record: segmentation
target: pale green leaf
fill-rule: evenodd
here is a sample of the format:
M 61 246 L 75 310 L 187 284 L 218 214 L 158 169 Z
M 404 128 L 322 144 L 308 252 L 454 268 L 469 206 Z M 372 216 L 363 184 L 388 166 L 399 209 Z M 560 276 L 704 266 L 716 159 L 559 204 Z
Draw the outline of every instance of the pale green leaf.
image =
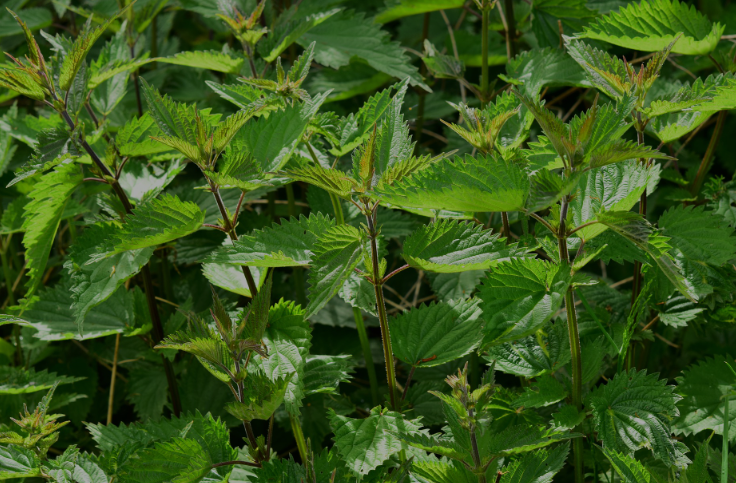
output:
M 393 21 L 400 18 L 434 11 L 460 8 L 464 5 L 464 0 L 424 0 L 420 1 L 414 0 L 394 0 L 387 3 L 386 8 L 375 17 L 376 22 L 383 24 Z
M 153 59 L 158 62 L 209 70 L 232 74 L 239 74 L 245 60 L 243 57 L 236 57 L 228 53 L 211 50 L 207 51 L 200 50 L 196 51 L 188 51 L 180 52 L 170 57 L 162 57 Z
M 494 345 L 519 339 L 533 333 L 549 320 L 562 305 L 565 293 L 571 281 L 570 267 L 566 264 L 558 265 L 538 259 L 512 259 L 511 261 L 498 264 L 491 271 L 480 287 L 479 295 L 486 322 L 484 343 L 490 343 Z
M 484 323 L 479 306 L 479 299 L 461 300 L 446 303 L 434 303 L 413 308 L 391 319 L 389 325 L 393 345 L 394 355 L 405 363 L 418 367 L 429 367 L 439 365 L 467 355 L 480 344 L 482 337 L 481 330 Z

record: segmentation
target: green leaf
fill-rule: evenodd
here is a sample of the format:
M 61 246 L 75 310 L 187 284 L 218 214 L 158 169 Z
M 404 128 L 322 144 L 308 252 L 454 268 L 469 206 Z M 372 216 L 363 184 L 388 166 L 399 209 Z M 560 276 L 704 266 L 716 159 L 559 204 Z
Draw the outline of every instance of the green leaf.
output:
M 609 461 L 616 472 L 624 483 L 649 483 L 651 476 L 644 466 L 632 456 L 625 453 L 618 452 L 604 447 L 600 449 Z
M 163 371 L 157 370 L 156 366 L 149 366 L 144 368 L 131 371 L 127 399 L 134 407 L 136 413 L 140 420 L 157 420 L 161 417 L 165 405 L 167 401 L 168 391 L 166 375 Z
M 305 167 L 290 169 L 283 174 L 288 177 L 296 181 L 301 181 L 325 190 L 344 199 L 349 199 L 353 191 L 357 186 L 354 180 L 347 174 L 336 169 L 328 169 L 321 166 L 311 165 Z
M 618 374 L 606 384 L 593 390 L 586 399 L 586 407 L 592 411 L 594 428 L 602 442 L 605 449 L 631 454 L 642 447 L 650 448 L 656 458 L 660 459 L 669 465 L 674 465 L 677 461 L 676 441 L 672 438 L 670 426 L 672 419 L 679 415 L 676 404 L 680 397 L 674 393 L 675 386 L 668 386 L 665 380 L 658 379 L 658 374 L 647 374 L 645 370 L 639 371 L 633 370 Z
M 259 44 L 259 51 L 262 55 L 265 62 L 270 63 L 274 61 L 284 51 L 301 37 L 315 27 L 321 24 L 337 13 L 342 9 L 336 8 L 311 14 L 300 18 L 292 19 L 298 11 L 296 8 L 287 10 L 280 15 L 278 25 L 270 31 L 268 36 L 264 41 Z M 289 19 L 284 23 L 283 18 Z
M 194 153 L 191 157 L 196 161 L 199 157 L 196 119 L 197 115 L 195 107 L 181 103 L 174 102 L 168 95 L 162 95 L 142 78 L 142 93 L 148 105 L 149 113 L 165 136 L 156 137 L 160 142 L 167 140 L 167 145 L 171 145 L 177 138 L 182 146 L 177 147 L 187 146 Z
M 420 477 L 427 481 L 434 483 L 475 483 L 479 480 L 472 472 L 458 463 L 433 460 L 415 461 L 412 464 L 412 474 Z
M 147 156 L 171 150 L 170 147 L 150 137 L 161 137 L 161 132 L 152 116 L 147 111 L 141 118 L 135 117 L 127 122 L 118 132 L 115 139 L 121 155 L 126 156 Z
M 231 102 L 240 108 L 245 108 L 262 98 L 263 98 L 263 91 L 245 84 L 230 85 L 220 84 L 208 80 L 204 82 L 221 97 Z
M 666 244 L 666 240 L 652 233 L 652 228 L 642 216 L 631 212 L 602 212 L 597 215 L 597 220 L 628 240 L 646 253 L 674 286 L 679 291 L 692 302 L 696 302 L 698 297 L 697 291 L 692 282 L 683 277 L 671 256 L 667 251 L 670 247 Z
M 290 379 L 284 398 L 286 410 L 293 415 L 298 415 L 305 393 L 305 381 L 306 360 L 311 344 L 311 329 L 305 317 L 305 311 L 293 302 L 287 302 L 283 299 L 269 310 L 268 317 L 268 325 L 264 335 L 264 341 L 267 348 L 269 357 L 262 361 L 262 367 L 271 380 L 275 381 L 281 378 Z
M 127 459 L 119 469 L 120 481 L 128 483 L 197 483 L 207 476 L 214 461 L 201 445 L 196 440 L 177 438 L 167 442 L 156 443 L 154 447 L 137 452 L 132 458 Z
M 524 393 L 515 400 L 512 405 L 514 407 L 525 407 L 532 408 L 545 407 L 563 400 L 567 397 L 568 392 L 564 386 L 551 375 L 538 378 L 528 386 L 524 388 Z
M 451 273 L 472 270 L 485 270 L 510 259 L 524 256 L 527 249 L 519 248 L 517 244 L 506 245 L 506 240 L 479 225 L 451 220 L 441 220 L 429 225 L 424 225 L 406 239 L 402 255 L 409 265 L 417 269 L 441 273 Z
M 619 98 L 630 91 L 632 84 L 625 64 L 622 60 L 583 42 L 565 36 L 565 43 L 569 54 L 585 71 L 586 77 L 593 86 L 615 99 Z
M 340 383 L 348 381 L 351 377 L 349 374 L 351 371 L 351 356 L 345 355 L 332 356 L 328 355 L 312 355 L 307 357 L 303 380 L 306 395 L 322 393 L 335 394 L 340 394 L 337 390 Z
M 228 53 L 211 50 L 208 51 L 199 50 L 180 52 L 170 57 L 162 57 L 155 59 L 158 62 L 202 69 L 206 69 L 231 74 L 239 74 L 242 67 L 246 59 L 242 57 L 234 57 Z
M 280 170 L 288 161 L 295 150 L 299 141 L 306 130 L 310 120 L 316 113 L 327 96 L 323 93 L 301 104 L 288 105 L 285 109 L 272 112 L 244 125 L 233 139 L 232 148 L 237 150 L 244 149 L 248 151 L 260 165 L 262 170 L 268 172 L 274 172 Z
M 428 367 L 440 365 L 467 355 L 481 343 L 483 322 L 477 298 L 444 303 L 423 304 L 407 311 L 391 319 L 389 325 L 395 356 L 402 361 L 416 367 Z
M 102 337 L 118 333 L 133 335 L 148 332 L 150 328 L 150 322 L 139 320 L 140 324 L 136 324 L 135 305 L 134 297 L 143 296 L 139 289 L 137 293 L 120 289 L 116 291 L 105 301 L 89 310 L 84 319 L 84 334 L 80 334 L 75 314 L 72 307 L 74 300 L 70 285 L 65 282 L 61 282 L 51 287 L 41 289 L 38 294 L 25 309 L 23 315 L 37 331 L 33 337 L 46 341 L 53 341 L 75 339 L 89 339 Z
M 92 257 L 93 262 L 127 251 L 152 247 L 170 242 L 190 234 L 199 229 L 203 223 L 205 214 L 195 203 L 181 201 L 178 197 L 166 193 L 160 197 L 136 208 L 133 213 L 127 216 L 122 226 L 114 235 L 115 239 L 112 250 Z
M 519 339 L 533 333 L 549 320 L 561 306 L 564 299 L 564 295 L 571 281 L 570 267 L 566 264 L 557 265 L 538 259 L 512 259 L 511 261 L 498 264 L 483 281 L 479 293 L 486 322 L 484 344 L 490 343 L 494 345 Z
M 682 252 L 688 259 L 720 267 L 736 257 L 736 239 L 733 235 L 734 231 L 727 223 L 722 216 L 709 212 L 705 212 L 704 206 L 688 206 L 677 205 L 664 212 L 658 222 L 662 234 L 669 238 L 668 243 Z
M 327 21 L 313 28 L 301 37 L 298 42 L 304 47 L 316 41 L 315 60 L 326 67 L 337 68 L 348 64 L 353 57 L 357 57 L 363 60 L 375 69 L 402 80 L 408 77 L 412 85 L 418 86 L 430 91 L 428 87 L 423 83 L 416 67 L 409 62 L 409 58 L 398 42 L 391 41 L 388 33 L 382 29 L 370 19 L 366 19 L 364 12 L 344 11 L 333 16 Z
M 375 22 L 383 24 L 393 21 L 400 18 L 434 11 L 461 8 L 464 3 L 462 0 L 425 0 L 421 1 L 411 0 L 395 0 L 386 4 L 386 9 L 380 12 L 375 18 Z
M 205 277 L 211 284 L 237 294 L 250 298 L 251 294 L 245 277 L 241 267 L 235 265 L 215 263 L 204 263 L 202 266 L 202 272 Z M 267 268 L 252 267 L 250 271 L 258 288 L 265 282 Z
M 25 25 L 29 31 L 37 30 L 49 27 L 53 20 L 51 13 L 48 8 L 27 8 L 17 12 L 17 16 L 22 19 Z M 4 10 L 0 13 L 0 38 L 23 34 L 24 30 L 15 19 L 8 11 Z M 17 7 L 9 7 L 14 9 Z M 8 6 L 12 5 L 10 2 Z
M 6 479 L 10 479 L 30 477 L 38 477 L 41 473 L 41 463 L 33 451 L 14 445 L 2 445 L 0 448 L 0 478 Z
M 83 29 L 76 38 L 70 51 L 64 56 L 59 75 L 59 87 L 66 92 L 70 89 L 78 72 L 84 63 L 86 57 L 94 44 L 107 29 L 126 9 L 123 9 L 108 19 L 101 25 L 94 27 L 91 26 L 91 20 L 86 23 Z
M 281 224 L 274 224 L 270 227 L 254 231 L 250 234 L 242 236 L 231 245 L 224 246 L 209 256 L 205 261 L 212 263 L 222 263 L 264 267 L 282 267 L 310 265 L 313 254 L 313 249 L 320 236 L 335 225 L 334 220 L 321 214 L 312 213 L 308 218 L 300 214 L 299 218 L 282 219 Z
M 596 219 L 597 214 L 603 211 L 627 211 L 639 202 L 641 195 L 646 191 L 651 194 L 659 179 L 659 165 L 654 164 L 650 167 L 645 167 L 636 161 L 631 161 L 590 170 L 583 174 L 568 208 L 572 214 L 575 226 L 579 226 L 583 224 Z M 606 225 L 597 223 L 581 229 L 575 233 L 581 238 L 587 241 L 606 230 Z
M 109 257 L 101 259 L 93 258 L 112 250 L 117 231 L 111 222 L 103 222 L 86 229 L 71 248 L 68 261 L 64 265 L 70 275 L 73 284 L 71 290 L 73 302 L 71 306 L 80 335 L 83 334 L 84 322 L 89 311 L 106 300 L 122 285 L 129 279 L 137 274 L 148 261 L 153 253 L 154 247 L 143 248 L 117 253 Z
M 495 363 L 495 369 L 506 373 L 528 378 L 536 377 L 556 371 L 569 362 L 571 357 L 566 324 L 558 323 L 549 323 L 541 329 L 539 335 L 532 335 L 515 341 L 493 346 L 489 348 L 486 360 Z
M 244 381 L 244 393 L 245 402 L 240 402 L 236 401 L 228 403 L 225 408 L 228 412 L 238 419 L 243 421 L 262 420 L 268 420 L 275 411 L 283 402 L 287 387 L 290 381 L 290 376 L 285 379 L 279 378 L 272 382 L 268 377 L 253 374 L 249 374 Z
M 502 470 L 503 474 L 499 483 L 550 483 L 555 475 L 562 469 L 569 454 L 569 444 L 564 444 L 558 446 L 551 450 L 547 450 L 543 449 L 528 453 L 506 465 Z
M 328 229 L 313 247 L 312 266 L 309 278 L 310 285 L 309 294 L 309 304 L 306 310 L 306 317 L 308 318 L 318 312 L 338 291 L 360 261 L 363 254 L 362 247 L 362 236 L 360 230 L 348 225 L 339 225 Z
M 23 228 L 25 232 L 23 242 L 26 249 L 25 257 L 28 268 L 28 276 L 26 297 L 30 297 L 41 284 L 46 265 L 67 201 L 74 190 L 82 181 L 82 174 L 78 165 L 72 163 L 59 166 L 56 170 L 43 175 L 29 194 L 31 200 L 25 207 L 24 221 Z
M 48 391 L 56 385 L 63 385 L 73 383 L 85 379 L 81 377 L 75 377 L 59 376 L 53 372 L 50 373 L 45 370 L 35 371 L 33 368 L 26 370 L 21 367 L 0 366 L 0 394 L 10 395 L 19 394 L 27 394 L 42 391 Z
M 648 52 L 660 51 L 667 47 L 681 33 L 671 52 L 689 55 L 706 55 L 715 48 L 726 27 L 718 23 L 712 24 L 705 15 L 697 11 L 694 7 L 676 0 L 643 0 L 639 3 L 633 3 L 615 12 L 599 17 L 584 30 L 578 37 L 600 40 L 622 47 Z
M 532 15 L 532 29 L 540 47 L 550 47 L 555 48 L 559 46 L 561 31 L 568 32 L 580 32 L 587 23 L 595 17 L 595 12 L 587 8 L 585 0 L 538 0 L 533 4 Z
M 677 378 L 677 393 L 682 396 L 682 400 L 678 402 L 679 417 L 675 418 L 673 425 L 676 434 L 688 435 L 695 434 L 705 431 L 712 431 L 722 436 L 724 432 L 724 408 L 725 398 L 729 397 L 729 430 L 728 439 L 732 441 L 736 440 L 736 411 L 732 410 L 736 405 L 736 397 L 731 389 L 736 385 L 736 377 L 726 365 L 727 362 L 733 364 L 733 358 L 717 355 L 706 358 L 684 370 L 682 376 Z
M 416 433 L 421 427 L 413 422 L 405 419 L 401 414 L 390 411 L 382 411 L 379 406 L 371 410 L 370 416 L 363 419 L 353 419 L 338 415 L 330 409 L 330 425 L 335 436 L 335 445 L 346 464 L 351 470 L 360 475 L 365 475 L 382 464 L 390 457 L 405 448 L 399 439 L 402 435 Z
M 376 196 L 383 202 L 402 207 L 439 210 L 486 212 L 507 211 L 517 211 L 523 209 L 529 187 L 529 177 L 523 168 L 514 163 L 488 156 L 471 157 L 467 156 L 463 159 L 456 156 L 454 161 L 444 159 L 393 184 L 380 186 L 376 190 Z
M 506 68 L 507 76 L 501 76 L 503 80 L 516 85 L 522 85 L 521 90 L 528 96 L 535 99 L 545 87 L 558 87 L 567 86 L 590 87 L 590 83 L 586 78 L 585 74 L 579 65 L 562 50 L 547 48 L 545 49 L 535 49 L 523 52 L 507 63 Z

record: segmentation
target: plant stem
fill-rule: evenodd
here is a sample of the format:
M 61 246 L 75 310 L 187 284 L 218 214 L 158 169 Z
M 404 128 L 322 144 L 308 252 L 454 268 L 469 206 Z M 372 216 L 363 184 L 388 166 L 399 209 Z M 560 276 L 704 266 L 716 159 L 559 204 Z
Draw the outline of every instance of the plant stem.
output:
M 210 190 L 215 198 L 219 210 L 223 220 L 225 230 L 227 231 L 228 235 L 233 242 L 237 241 L 238 237 L 235 231 L 235 226 L 233 225 L 227 210 L 220 194 L 219 187 L 208 179 Z M 252 298 L 256 296 L 258 292 L 257 286 L 248 266 L 241 266 L 241 267 Z
M 138 68 L 132 74 L 134 82 L 137 106 L 138 116 L 139 118 L 143 116 L 143 112 L 142 105 L 140 89 L 139 72 Z M 135 48 L 134 44 L 130 46 L 130 52 L 131 60 L 135 58 Z
M 391 408 L 397 411 L 396 398 L 396 379 L 392 347 L 384 298 L 383 289 L 383 284 L 380 279 L 379 258 L 376 240 L 377 234 L 375 223 L 375 212 L 366 214 L 366 218 L 369 230 L 374 288 L 381 331 L 382 341 L 387 374 L 387 378 Z
M 482 105 L 484 108 L 487 103 L 489 84 L 488 47 L 488 41 L 489 19 L 490 11 L 488 8 L 484 8 L 482 12 L 482 28 L 481 26 L 482 34 L 482 52 L 481 81 Z
M 728 111 L 720 111 L 717 116 L 715 128 L 706 151 L 701 162 L 695 177 L 690 186 L 690 191 L 692 195 L 696 196 L 698 195 L 704 181 L 705 177 L 710 169 L 715 151 L 721 136 Z
M 510 229 L 509 221 L 507 212 L 501 212 L 502 221 L 503 227 L 503 234 L 506 239 L 506 243 L 508 244 L 511 242 Z
M 377 377 L 370 347 L 369 341 L 362 314 L 360 309 L 356 307 L 352 308 L 362 350 L 366 365 L 371 390 L 372 404 L 375 406 L 379 404 Z
M 507 55 L 509 60 L 516 56 L 516 29 L 513 0 L 505 0 L 504 7 L 504 11 L 507 27 L 506 33 L 507 51 Z
M 379 404 L 377 375 L 376 374 L 375 366 L 370 348 L 368 334 L 364 322 L 362 314 L 359 308 L 353 306 L 353 312 L 364 358 L 371 388 L 372 402 L 374 406 Z M 338 197 L 330 192 L 330 198 L 332 202 L 337 224 L 340 225 L 345 223 L 342 206 Z
M 113 362 L 112 367 L 112 373 L 109 393 L 108 406 L 106 425 L 110 425 L 112 423 L 113 413 L 114 398 L 115 386 L 117 375 L 117 370 L 119 350 L 120 340 L 121 336 L 119 333 L 116 336 Z
M 0 258 L 2 265 L 6 288 L 7 293 L 8 305 L 12 306 L 16 304 L 16 302 L 13 290 L 13 280 L 7 255 L 8 249 L 10 245 L 10 239 L 4 240 L 0 235 L 0 243 L 3 243 L 0 247 Z
M 420 88 L 418 94 L 419 100 L 418 98 L 417 117 L 415 123 L 415 133 L 416 142 L 413 154 L 418 155 L 424 123 L 424 116 L 426 95 L 426 91 Z M 422 37 L 422 45 L 423 45 L 428 36 L 430 17 L 430 12 L 424 13 Z M 426 65 L 422 61 L 420 68 L 420 74 L 423 78 L 426 74 Z
M 582 370 L 581 351 L 573 288 L 569 287 L 565 295 L 565 304 L 567 315 L 568 331 L 571 354 L 572 382 L 572 396 L 573 404 L 580 413 L 582 409 Z M 568 197 L 563 196 L 560 217 L 560 227 L 558 233 L 559 256 L 561 263 L 569 263 L 569 255 L 567 245 L 567 238 L 565 222 L 568 210 Z M 577 437 L 573 443 L 574 451 L 575 483 L 584 483 L 583 470 L 583 440 Z
M 729 441 L 729 409 L 730 391 L 727 391 L 725 396 L 724 405 L 724 427 L 723 431 L 722 454 L 721 483 L 728 483 L 729 463 L 728 459 L 729 451 L 728 445 Z
M 163 328 L 156 303 L 149 263 L 148 261 L 141 271 L 148 308 L 152 323 L 155 340 L 154 345 L 164 338 Z M 113 174 L 84 138 L 79 140 L 83 148 L 91 158 L 98 169 L 103 173 L 118 197 L 125 210 L 126 214 L 132 214 L 132 206 L 126 194 Z M 175 374 L 170 361 L 161 355 L 166 377 L 174 415 L 178 417 L 181 412 L 181 406 Z M 59 112 L 73 134 L 76 126 L 65 108 Z
M 307 447 L 306 443 L 299 419 L 291 414 L 289 416 L 291 426 L 294 436 L 296 440 L 298 450 L 303 464 L 306 464 L 307 460 Z

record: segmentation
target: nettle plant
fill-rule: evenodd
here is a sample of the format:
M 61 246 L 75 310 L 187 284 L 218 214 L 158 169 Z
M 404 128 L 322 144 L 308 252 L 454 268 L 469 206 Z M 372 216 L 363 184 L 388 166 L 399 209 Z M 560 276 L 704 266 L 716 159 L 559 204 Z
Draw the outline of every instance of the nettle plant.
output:
M 0 17 L 8 60 L 0 69 L 4 113 L 0 125 L 0 168 L 15 167 L 3 196 L 0 241 L 5 297 L 0 366 L 0 430 L 0 477 L 93 482 L 511 482 L 588 481 L 723 483 L 734 479 L 734 370 L 736 212 L 733 182 L 711 173 L 730 109 L 736 108 L 736 61 L 723 26 L 677 0 L 648 0 L 614 9 L 584 2 L 396 1 L 381 9 L 339 1 L 279 2 L 230 1 L 53 3 L 56 35 L 39 29 L 52 25 L 51 11 L 20 0 Z M 420 69 L 379 24 L 401 20 L 399 31 L 417 28 L 423 14 Z M 207 33 L 201 49 L 180 50 L 194 31 Z M 466 80 L 466 68 L 480 69 L 478 84 Z M 715 126 L 709 140 L 700 141 L 711 120 Z M 110 383 L 98 386 L 98 366 Z M 491 82 L 493 65 L 506 66 Z

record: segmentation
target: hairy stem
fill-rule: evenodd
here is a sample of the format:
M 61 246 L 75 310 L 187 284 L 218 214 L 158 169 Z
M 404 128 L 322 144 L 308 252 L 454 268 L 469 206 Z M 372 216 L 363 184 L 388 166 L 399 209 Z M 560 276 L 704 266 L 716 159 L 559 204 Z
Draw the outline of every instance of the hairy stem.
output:
M 487 103 L 489 84 L 488 48 L 488 41 L 489 19 L 490 11 L 488 8 L 484 8 L 482 12 L 482 28 L 481 26 L 482 34 L 482 52 L 481 81 L 482 105 L 484 108 Z
M 424 116 L 426 95 L 426 91 L 419 87 L 418 95 L 419 99 L 418 100 L 417 115 L 415 123 L 415 140 L 414 155 L 418 154 L 422 136 L 422 132 L 424 125 Z M 425 13 L 423 21 L 422 44 L 423 45 L 428 36 L 430 16 L 430 13 Z M 420 68 L 420 74 L 423 78 L 426 74 L 426 65 L 422 61 Z
M 509 60 L 516 56 L 516 29 L 513 0 L 505 0 L 504 5 L 504 11 L 507 27 L 506 33 L 507 51 L 507 55 Z
M 506 239 L 507 244 L 511 242 L 510 229 L 509 221 L 507 212 L 501 212 L 502 221 L 503 227 L 503 234 Z
M 706 176 L 711 167 L 714 154 L 722 133 L 726 117 L 728 111 L 720 111 L 716 120 L 716 124 L 707 149 L 699 166 L 697 173 L 690 186 L 690 191 L 692 195 L 697 196 L 699 193 Z
M 372 402 L 374 406 L 379 404 L 377 375 L 369 343 L 369 339 L 360 308 L 354 307 L 353 312 L 362 350 L 366 365 L 371 390 Z M 344 224 L 345 222 L 341 203 L 338 197 L 331 193 L 330 196 L 332 202 L 337 224 Z
M 112 423 L 113 415 L 114 398 L 115 386 L 117 375 L 118 358 L 119 352 L 120 339 L 121 335 L 118 333 L 116 336 L 111 378 L 109 394 L 108 405 L 107 418 L 106 422 L 108 426 Z
M 164 332 L 156 302 L 150 269 L 148 261 L 141 271 L 148 308 L 152 323 L 155 340 L 154 345 L 164 339 Z M 117 195 L 127 214 L 132 214 L 132 206 L 126 194 L 113 174 L 83 137 L 79 142 L 91 158 L 96 166 L 104 175 Z M 178 417 L 181 412 L 181 406 L 175 374 L 170 361 L 161 354 L 174 414 Z M 69 115 L 66 109 L 59 112 L 70 129 L 71 133 L 75 132 L 76 125 Z
M 13 280 L 7 255 L 10 244 L 9 236 L 7 240 L 4 240 L 0 236 L 0 243 L 3 243 L 0 247 L 0 259 L 2 263 L 3 275 L 4 276 L 7 294 L 8 305 L 11 306 L 16 304 L 16 302 L 13 290 Z
M 371 251 L 371 257 L 373 276 L 373 281 L 382 339 L 383 348 L 386 367 L 390 403 L 393 410 L 397 410 L 396 399 L 396 378 L 393 357 L 393 353 L 383 292 L 383 284 L 380 279 L 379 258 L 376 239 L 377 235 L 375 224 L 375 212 L 366 215 L 369 232 Z
M 218 186 L 209 180 L 210 190 L 214 196 L 224 224 L 224 227 L 230 238 L 233 242 L 237 241 L 238 237 L 235 231 L 235 226 L 233 225 L 227 210 L 222 199 Z M 256 296 L 258 292 L 257 286 L 250 270 L 248 266 L 241 266 L 244 275 L 252 298 Z
M 567 314 L 568 331 L 571 354 L 572 380 L 572 402 L 578 411 L 582 411 L 582 368 L 581 351 L 577 317 L 575 308 L 573 287 L 569 287 L 565 295 L 565 306 Z M 558 242 L 560 263 L 569 263 L 569 255 L 567 245 L 566 220 L 568 209 L 568 199 L 566 195 L 562 200 L 560 216 L 560 227 L 558 233 Z M 583 470 L 583 445 L 582 439 L 578 438 L 573 442 L 574 452 L 575 483 L 584 483 Z
M 300 422 L 298 418 L 290 414 L 289 416 L 290 420 L 291 427 L 296 441 L 298 450 L 303 464 L 306 464 L 307 460 L 307 447 L 304 435 L 301 426 Z

